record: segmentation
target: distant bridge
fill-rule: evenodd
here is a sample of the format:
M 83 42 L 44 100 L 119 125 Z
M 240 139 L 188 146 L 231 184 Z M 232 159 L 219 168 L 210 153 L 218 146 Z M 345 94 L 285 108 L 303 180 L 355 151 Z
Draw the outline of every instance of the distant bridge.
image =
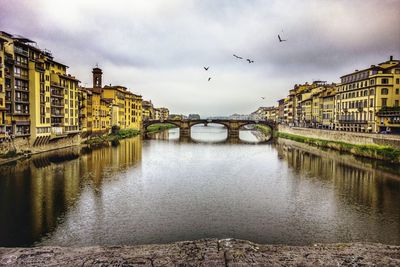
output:
M 154 124 L 158 124 L 163 123 L 172 124 L 176 126 L 180 129 L 180 137 L 190 137 L 191 131 L 192 126 L 201 124 L 206 125 L 210 123 L 218 124 L 223 125 L 227 128 L 228 134 L 228 138 L 239 138 L 239 133 L 240 129 L 246 125 L 257 124 L 268 126 L 272 131 L 275 129 L 276 123 L 272 121 L 260 120 L 239 120 L 217 119 L 202 119 L 198 120 L 182 119 L 176 119 L 172 120 L 168 119 L 169 120 L 149 120 L 143 122 L 143 127 L 146 133 L 147 127 Z

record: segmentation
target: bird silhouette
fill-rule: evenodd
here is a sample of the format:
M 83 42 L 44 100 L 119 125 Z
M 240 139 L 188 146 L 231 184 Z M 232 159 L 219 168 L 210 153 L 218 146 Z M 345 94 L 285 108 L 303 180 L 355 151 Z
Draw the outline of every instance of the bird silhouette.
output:
M 243 58 L 234 54 L 233 55 L 234 57 L 238 59 L 243 59 Z
M 288 41 L 284 39 L 283 38 L 282 40 L 279 34 L 278 35 L 279 42 Z
M 208 71 L 209 67 L 204 67 L 205 70 Z
M 254 60 L 249 59 L 245 59 L 249 62 L 247 63 L 254 63 Z
M 263 99 L 265 99 L 265 97 L 260 97 Z
M 208 80 L 209 82 L 211 79 L 211 77 L 209 77 Z

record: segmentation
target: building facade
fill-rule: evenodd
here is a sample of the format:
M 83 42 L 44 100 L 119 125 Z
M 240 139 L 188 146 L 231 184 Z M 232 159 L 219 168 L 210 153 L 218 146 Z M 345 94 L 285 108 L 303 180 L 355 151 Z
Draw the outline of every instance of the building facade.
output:
M 341 84 L 338 92 L 336 96 L 336 130 L 363 132 L 389 132 L 400 133 L 399 114 L 400 90 L 400 61 L 390 57 L 390 59 L 377 65 L 372 65 L 368 68 L 361 70 L 357 70 L 341 77 Z
M 1 46 L 1 60 L 0 71 L 2 75 L 0 80 L 1 88 L 0 99 L 4 93 L 4 101 L 5 115 L 2 110 L 0 122 L 2 126 L 3 138 L 28 138 L 31 145 L 36 146 L 48 144 L 51 140 L 70 135 L 75 135 L 79 133 L 79 128 L 78 80 L 73 76 L 67 73 L 67 66 L 55 60 L 50 52 L 38 48 L 35 42 L 26 38 L 3 32 L 0 32 Z

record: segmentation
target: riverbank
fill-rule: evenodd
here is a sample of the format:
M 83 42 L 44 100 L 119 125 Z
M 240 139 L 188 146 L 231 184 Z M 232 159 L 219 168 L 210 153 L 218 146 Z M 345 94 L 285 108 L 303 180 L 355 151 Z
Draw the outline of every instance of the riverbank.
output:
M 299 134 L 295 134 L 291 133 L 298 129 L 292 129 L 288 130 L 288 127 L 280 127 L 278 131 L 274 133 L 276 137 L 292 140 L 298 142 L 304 143 L 318 147 L 330 148 L 336 150 L 340 152 L 351 153 L 351 154 L 363 157 L 388 161 L 394 163 L 400 163 L 400 149 L 388 145 L 368 144 L 364 144 L 356 143 L 360 140 L 353 142 L 345 142 L 341 140 L 350 140 L 345 138 L 341 138 L 334 140 L 329 140 L 329 136 L 327 135 L 328 138 L 315 138 L 315 132 L 319 130 L 312 130 L 311 134 L 307 134 L 308 132 L 304 129 L 300 129 Z M 321 133 L 318 132 L 319 136 L 324 133 L 323 129 Z M 345 133 L 339 133 L 343 136 Z M 369 138 L 375 138 L 374 136 Z M 366 142 L 365 140 L 361 142 Z
M 242 240 L 230 239 L 202 239 L 204 240 L 178 242 L 169 244 L 155 245 L 121 246 L 71 247 L 44 247 L 22 248 L 0 248 L 0 265 L 5 266 L 101 266 L 184 266 L 247 266 L 251 265 L 274 266 L 384 266 L 400 266 L 400 246 L 387 245 L 372 243 L 328 244 L 318 244 L 307 246 L 263 245 Z
M 154 124 L 149 126 L 148 125 L 146 133 L 151 133 L 162 132 L 162 131 L 178 127 L 172 124 Z
M 82 143 L 91 146 L 105 145 L 106 144 L 118 142 L 119 140 L 136 136 L 140 134 L 140 130 L 132 129 L 124 129 L 117 132 L 118 133 L 113 133 L 106 135 L 97 136 L 89 138 L 85 141 Z

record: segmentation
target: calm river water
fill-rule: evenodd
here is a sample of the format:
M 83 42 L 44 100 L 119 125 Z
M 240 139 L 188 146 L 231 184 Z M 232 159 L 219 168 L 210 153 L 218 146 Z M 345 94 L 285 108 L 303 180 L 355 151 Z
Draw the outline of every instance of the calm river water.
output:
M 252 143 L 258 139 L 249 131 L 240 132 L 241 138 L 250 143 L 226 141 L 226 130 L 218 125 L 192 127 L 192 140 L 180 140 L 177 128 L 154 136 L 150 139 L 143 140 L 139 137 L 121 141 L 120 145 L 89 150 L 77 148 L 68 149 L 37 155 L 28 160 L 0 167 L 0 246 L 60 245 L 65 246 L 163 243 L 181 240 L 191 240 L 209 237 L 245 239 L 260 243 L 289 244 L 301 245 L 319 242 L 344 242 L 363 241 L 400 244 L 400 167 L 376 161 L 358 159 L 350 155 L 341 155 L 336 152 L 320 150 L 289 141 L 281 140 L 276 143 Z

